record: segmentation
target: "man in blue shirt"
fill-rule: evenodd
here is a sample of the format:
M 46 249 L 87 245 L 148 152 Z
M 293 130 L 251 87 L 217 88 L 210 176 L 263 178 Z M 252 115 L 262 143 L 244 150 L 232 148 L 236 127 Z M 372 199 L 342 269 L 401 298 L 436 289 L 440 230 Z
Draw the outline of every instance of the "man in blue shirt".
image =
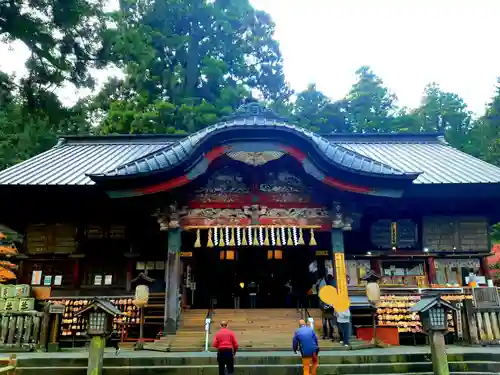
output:
M 319 349 L 318 340 L 313 328 L 308 326 L 302 318 L 299 322 L 299 328 L 295 332 L 293 339 L 293 349 L 296 354 L 299 349 L 302 355 L 303 373 L 305 375 L 316 375 L 318 363 L 318 357 Z

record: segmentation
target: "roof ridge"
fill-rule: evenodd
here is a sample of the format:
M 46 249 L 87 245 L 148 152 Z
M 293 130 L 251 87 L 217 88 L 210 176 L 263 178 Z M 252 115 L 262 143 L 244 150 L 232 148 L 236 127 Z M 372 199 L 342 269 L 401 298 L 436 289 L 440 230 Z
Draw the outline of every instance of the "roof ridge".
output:
M 192 154 L 205 138 L 218 131 L 223 131 L 229 128 L 239 128 L 252 129 L 269 130 L 286 129 L 301 134 L 307 138 L 315 148 L 324 153 L 327 160 L 341 168 L 368 175 L 416 178 L 420 172 L 407 172 L 352 150 L 330 141 L 323 136 L 301 127 L 284 122 L 278 119 L 255 116 L 250 116 L 243 118 L 229 119 L 204 128 L 160 149 L 118 166 L 111 170 L 103 173 L 91 175 L 98 178 L 111 177 L 117 177 L 136 174 L 145 174 L 168 168 L 172 168 L 186 160 L 189 154 Z M 335 159 L 336 153 L 329 155 L 325 152 L 332 145 L 342 152 L 342 156 L 339 161 Z M 145 170 L 141 171 L 140 163 L 146 163 Z M 359 166 L 353 167 L 356 159 L 360 160 Z M 349 161 L 344 161 L 345 155 L 350 155 Z M 172 149 L 173 155 L 166 154 Z M 127 171 L 132 168 L 132 172 Z

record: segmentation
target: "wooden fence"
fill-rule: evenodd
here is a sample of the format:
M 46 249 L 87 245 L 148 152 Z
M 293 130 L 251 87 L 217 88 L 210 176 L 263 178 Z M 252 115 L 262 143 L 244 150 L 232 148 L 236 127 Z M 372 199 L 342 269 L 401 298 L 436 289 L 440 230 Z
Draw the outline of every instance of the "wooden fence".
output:
M 6 312 L 4 313 L 0 313 L 0 351 L 19 350 L 24 350 L 28 351 L 39 347 L 40 330 L 43 313 L 37 312 Z
M 500 296 L 497 288 L 492 287 L 488 288 L 472 288 L 473 299 L 464 301 L 463 315 L 462 319 L 465 333 L 464 337 L 469 344 L 490 345 L 500 345 Z

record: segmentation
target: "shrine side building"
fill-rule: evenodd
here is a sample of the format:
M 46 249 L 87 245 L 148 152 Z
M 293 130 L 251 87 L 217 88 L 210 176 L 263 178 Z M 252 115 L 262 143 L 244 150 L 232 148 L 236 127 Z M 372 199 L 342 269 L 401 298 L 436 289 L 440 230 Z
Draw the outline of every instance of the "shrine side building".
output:
M 436 289 L 464 291 L 473 275 L 479 285 L 488 285 L 489 274 L 486 258 L 490 253 L 489 227 L 500 220 L 500 169 L 449 146 L 441 134 L 338 134 L 318 135 L 287 122 L 253 102 L 221 122 L 187 136 L 151 135 L 63 136 L 54 148 L 0 172 L 1 223 L 25 235 L 19 259 L 18 283 L 30 284 L 40 298 L 62 299 L 72 304 L 90 296 L 104 296 L 129 309 L 137 275 L 145 273 L 154 280 L 150 287 L 157 309 L 146 314 L 146 326 L 153 337 L 160 328 L 174 333 L 183 307 L 207 309 L 216 302 L 219 307 L 232 306 L 232 296 L 241 284 L 242 308 L 246 307 L 245 286 L 254 281 L 260 285 L 259 307 L 283 307 L 287 303 L 283 285 L 291 279 L 295 289 L 305 294 L 317 278 L 332 272 L 340 292 L 348 293 L 354 301 L 363 294 L 363 277 L 369 269 L 380 275 L 383 294 L 411 294 Z M 61 328 L 64 337 L 79 336 L 79 326 L 70 319 Z M 128 319 L 130 326 L 139 323 L 132 313 Z

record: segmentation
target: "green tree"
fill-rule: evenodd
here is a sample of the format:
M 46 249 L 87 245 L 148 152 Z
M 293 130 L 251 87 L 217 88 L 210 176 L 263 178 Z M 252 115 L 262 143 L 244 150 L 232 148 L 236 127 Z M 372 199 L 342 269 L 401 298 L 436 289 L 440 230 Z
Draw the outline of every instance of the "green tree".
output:
M 349 121 L 352 125 L 354 131 L 363 132 L 392 132 L 392 115 L 395 110 L 395 104 L 396 98 L 384 84 L 382 80 L 366 65 L 356 71 L 357 80 L 347 95 L 345 99 L 347 103 L 347 113 Z
M 105 18 L 102 7 L 103 2 L 95 0 L 12 0 L 8 1 L 0 1 L 0 33 L 4 41 L 21 41 L 31 50 L 31 57 L 27 63 L 27 67 L 39 82 L 56 85 L 68 80 L 77 85 L 91 85 L 93 81 L 88 69 L 92 67 L 99 67 L 105 64 L 105 46 L 102 38 L 106 29 Z
M 453 146 L 466 151 L 471 148 L 469 137 L 473 127 L 471 120 L 471 115 L 464 100 L 454 93 L 446 92 L 442 91 L 437 83 L 431 83 L 425 89 L 422 104 L 415 112 L 420 121 L 421 125 L 420 131 L 429 132 L 441 132 L 445 133 L 447 139 Z
M 298 93 L 291 109 L 292 115 L 294 122 L 313 131 L 324 133 L 333 133 L 346 132 L 350 131 L 346 117 L 346 104 L 344 101 L 332 102 L 325 94 L 318 90 L 314 84 L 309 84 L 307 89 Z
M 113 15 L 117 23 L 111 55 L 115 61 L 125 68 L 128 77 L 120 84 L 120 92 L 132 93 L 133 98 L 108 100 L 106 113 L 100 127 L 102 133 L 169 132 L 192 132 L 204 127 L 233 112 L 252 91 L 257 91 L 270 106 L 286 102 L 291 93 L 284 79 L 282 60 L 278 44 L 273 38 L 274 25 L 269 15 L 253 8 L 247 0 L 232 2 L 227 0 L 203 1 L 170 0 L 152 2 L 145 0 L 122 0 L 120 11 Z M 109 94 L 110 85 L 106 89 Z

